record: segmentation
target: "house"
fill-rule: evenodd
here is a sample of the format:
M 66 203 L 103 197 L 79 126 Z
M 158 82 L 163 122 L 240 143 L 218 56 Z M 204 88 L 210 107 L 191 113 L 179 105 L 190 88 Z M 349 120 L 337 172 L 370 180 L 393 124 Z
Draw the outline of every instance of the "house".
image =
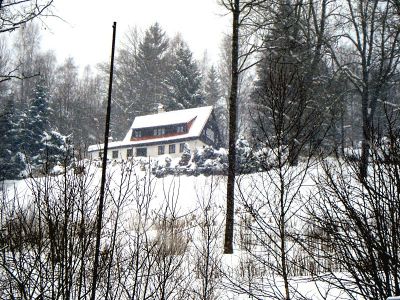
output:
M 213 107 L 209 106 L 165 112 L 160 105 L 158 113 L 150 115 L 140 116 L 136 117 L 133 122 L 123 141 L 108 142 L 108 158 L 113 159 L 129 159 L 133 157 L 155 157 L 161 155 L 168 155 L 172 157 L 180 157 L 186 143 L 191 151 L 198 148 L 208 145 L 216 147 L 220 147 L 220 139 L 217 126 L 213 112 Z M 98 158 L 102 157 L 103 149 L 103 143 L 89 146 L 88 151 L 91 158 Z

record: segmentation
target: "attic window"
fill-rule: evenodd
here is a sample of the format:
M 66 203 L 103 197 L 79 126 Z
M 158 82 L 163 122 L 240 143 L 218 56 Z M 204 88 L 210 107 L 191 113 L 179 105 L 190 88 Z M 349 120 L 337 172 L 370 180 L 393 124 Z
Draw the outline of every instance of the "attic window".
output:
M 213 130 L 212 130 L 208 128 L 207 128 L 206 132 L 206 136 L 212 141 L 214 142 L 215 136 Z
M 154 128 L 153 134 L 154 136 L 158 136 L 165 135 L 165 128 L 156 128 L 155 130 Z
M 135 138 L 139 138 L 142 137 L 142 132 L 139 130 L 135 130 L 134 133 Z
M 180 133 L 184 133 L 185 131 L 185 126 L 183 125 L 178 125 L 177 128 L 177 132 Z

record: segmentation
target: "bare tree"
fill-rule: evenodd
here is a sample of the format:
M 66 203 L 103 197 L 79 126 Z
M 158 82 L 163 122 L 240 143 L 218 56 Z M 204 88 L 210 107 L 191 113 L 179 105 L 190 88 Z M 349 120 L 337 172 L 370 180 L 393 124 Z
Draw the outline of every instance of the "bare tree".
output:
M 221 265 L 222 254 L 220 252 L 220 247 L 222 238 L 220 235 L 223 225 L 221 218 L 222 209 L 217 206 L 216 199 L 216 190 L 220 183 L 219 178 L 212 176 L 207 182 L 207 187 L 202 188 L 197 191 L 198 203 L 198 211 L 194 222 L 195 229 L 193 233 L 191 246 L 190 250 L 193 256 L 191 263 L 195 265 L 195 282 L 198 283 L 193 286 L 192 293 L 195 297 L 195 299 L 208 300 L 218 299 L 220 295 L 219 289 L 222 288 L 220 282 L 222 278 Z
M 317 261 L 322 273 L 330 274 L 324 279 L 346 293 L 350 299 L 355 299 L 360 295 L 366 298 L 381 299 L 400 294 L 399 267 L 399 232 L 398 228 L 399 216 L 399 152 L 398 113 L 386 111 L 388 127 L 385 139 L 375 139 L 370 148 L 371 153 L 370 160 L 369 175 L 366 179 L 359 167 L 357 160 L 339 160 L 323 163 L 323 173 L 316 178 L 319 192 L 309 207 L 311 215 L 309 222 L 319 234 L 318 245 L 322 252 Z M 325 258 L 331 261 L 330 265 L 324 266 L 321 258 Z M 341 271 L 347 277 L 339 276 L 335 271 Z
M 115 85 L 114 94 L 114 105 L 111 120 L 111 128 L 112 134 L 115 138 L 120 137 L 119 135 L 121 131 L 125 132 L 125 129 L 128 129 L 132 122 L 134 117 L 141 114 L 140 105 L 136 105 L 142 100 L 139 97 L 138 85 L 139 75 L 137 72 L 139 47 L 142 39 L 142 35 L 138 28 L 134 27 L 129 29 L 124 36 L 124 40 L 117 54 L 116 59 Z
M 51 11 L 51 7 L 53 3 L 53 0 L 0 0 L 0 19 L 1 23 L 0 28 L 0 33 L 11 32 L 17 29 L 19 29 L 27 25 L 31 21 L 43 17 L 52 15 Z M 0 82 L 6 81 L 14 78 L 21 79 L 28 78 L 34 75 L 19 71 L 20 65 L 16 65 L 18 66 L 10 68 L 0 74 Z
M 20 1 L 12 0 L 0 0 L 0 19 L 2 20 L 0 29 L 0 33 L 5 32 L 13 31 L 19 28 L 24 24 L 36 18 L 41 16 L 45 16 L 51 13 L 49 10 L 54 0 L 24 0 Z
M 89 292 L 86 280 L 90 274 L 90 257 L 93 250 L 95 199 L 98 190 L 89 188 L 93 183 L 89 176 L 66 171 L 63 176 L 57 177 L 47 176 L 40 178 L 31 178 L 26 184 L 32 196 L 28 199 L 24 197 L 20 197 L 17 190 L 4 193 L 1 204 L 1 258 L 0 265 L 2 292 L 1 298 L 11 298 L 32 299 L 38 297 L 56 299 L 82 299 Z
M 363 1 L 344 1 L 341 11 L 341 23 L 338 25 L 337 30 L 340 37 L 339 41 L 346 43 L 352 47 L 357 57 L 350 64 L 356 67 L 356 71 L 352 72 L 353 68 L 346 64 L 341 63 L 335 54 L 334 45 L 331 45 L 331 52 L 335 61 L 341 70 L 346 74 L 353 84 L 357 91 L 361 99 L 362 131 L 363 135 L 362 140 L 362 150 L 360 162 L 360 166 L 361 174 L 366 178 L 368 165 L 369 153 L 373 139 L 374 125 L 374 119 L 379 102 L 379 99 L 385 98 L 385 94 L 398 79 L 400 28 L 396 25 L 398 22 L 399 4 L 397 1 L 381 1 L 375 0 Z
M 40 51 L 40 36 L 38 24 L 34 23 L 27 23 L 18 29 L 16 38 L 13 46 L 15 50 L 14 53 L 12 66 L 14 72 L 13 74 L 19 79 L 24 79 L 22 80 L 14 81 L 17 98 L 17 104 L 22 109 L 26 109 L 29 105 L 29 100 L 32 96 L 32 92 L 39 78 L 39 71 L 37 61 Z
M 230 88 L 228 109 L 229 113 L 229 120 L 228 125 L 229 129 L 228 148 L 229 152 L 228 161 L 227 202 L 226 222 L 224 248 L 224 253 L 229 254 L 233 254 L 233 238 L 234 216 L 234 191 L 236 167 L 236 154 L 237 124 L 237 111 L 238 105 L 237 101 L 238 97 L 239 74 L 248 68 L 250 66 L 245 67 L 249 57 L 254 52 L 253 47 L 239 57 L 239 52 L 240 28 L 243 27 L 248 17 L 257 5 L 266 1 L 258 0 L 221 0 L 220 2 L 232 15 L 232 30 L 231 65 L 231 84 Z M 241 63 L 238 59 L 242 58 Z
M 245 292 L 259 299 L 266 298 L 281 299 L 301 299 L 302 295 L 291 282 L 291 277 L 298 275 L 297 257 L 299 249 L 295 242 L 296 235 L 302 226 L 300 221 L 301 207 L 301 187 L 305 183 L 316 147 L 312 143 L 310 137 L 314 132 L 309 130 L 309 125 L 315 121 L 314 114 L 304 115 L 306 104 L 294 101 L 298 99 L 296 79 L 299 75 L 278 62 L 270 63 L 273 69 L 269 74 L 269 87 L 264 93 L 264 104 L 270 109 L 264 110 L 259 110 L 258 136 L 263 142 L 264 148 L 257 156 L 265 172 L 253 176 L 252 180 L 246 177 L 240 179 L 238 185 L 239 194 L 236 199 L 244 209 L 241 219 L 241 227 L 245 239 L 242 243 L 244 251 L 249 257 L 249 262 L 254 265 L 253 269 L 246 272 L 248 276 L 257 276 L 262 279 L 262 283 L 250 287 L 251 279 L 240 284 Z M 299 162 L 293 167 L 293 151 L 298 151 Z M 287 142 L 287 134 L 296 132 L 289 138 L 296 141 L 296 145 Z M 303 126 L 299 127 L 296 115 L 302 118 Z M 276 283 L 282 280 L 282 286 Z

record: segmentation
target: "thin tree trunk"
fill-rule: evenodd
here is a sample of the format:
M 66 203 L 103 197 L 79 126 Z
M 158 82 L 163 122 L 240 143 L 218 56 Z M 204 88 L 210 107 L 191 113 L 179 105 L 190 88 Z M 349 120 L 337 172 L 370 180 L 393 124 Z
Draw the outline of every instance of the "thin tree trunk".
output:
M 232 40 L 232 68 L 231 72 L 232 76 L 229 104 L 229 149 L 228 164 L 229 162 L 228 170 L 227 191 L 226 224 L 225 228 L 224 251 L 225 254 L 233 254 L 233 240 L 234 218 L 234 190 L 236 165 L 236 148 L 235 146 L 236 142 L 237 122 L 236 124 L 237 116 L 237 101 L 238 79 L 239 74 L 238 69 L 239 45 L 239 17 L 240 13 L 239 4 L 239 0 L 234 0 L 232 11 L 233 15 Z
M 361 149 L 360 165 L 359 168 L 360 176 L 362 179 L 366 179 L 368 172 L 368 167 L 369 155 L 371 138 L 371 124 L 369 115 L 370 113 L 368 103 L 368 90 L 365 86 L 366 91 L 363 91 L 362 100 L 362 127 L 363 133 Z

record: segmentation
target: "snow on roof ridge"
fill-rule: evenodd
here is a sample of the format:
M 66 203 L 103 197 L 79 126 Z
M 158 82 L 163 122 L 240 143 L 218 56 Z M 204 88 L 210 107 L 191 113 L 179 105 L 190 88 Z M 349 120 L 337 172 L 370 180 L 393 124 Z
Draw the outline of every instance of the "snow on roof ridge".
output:
M 153 127 L 170 125 L 174 125 L 182 123 L 187 123 L 196 117 L 201 113 L 207 113 L 208 116 L 210 114 L 207 112 L 212 110 L 212 106 L 204 106 L 200 107 L 185 109 L 163 112 L 140 116 L 135 117 L 131 127 L 133 129 L 148 128 Z

